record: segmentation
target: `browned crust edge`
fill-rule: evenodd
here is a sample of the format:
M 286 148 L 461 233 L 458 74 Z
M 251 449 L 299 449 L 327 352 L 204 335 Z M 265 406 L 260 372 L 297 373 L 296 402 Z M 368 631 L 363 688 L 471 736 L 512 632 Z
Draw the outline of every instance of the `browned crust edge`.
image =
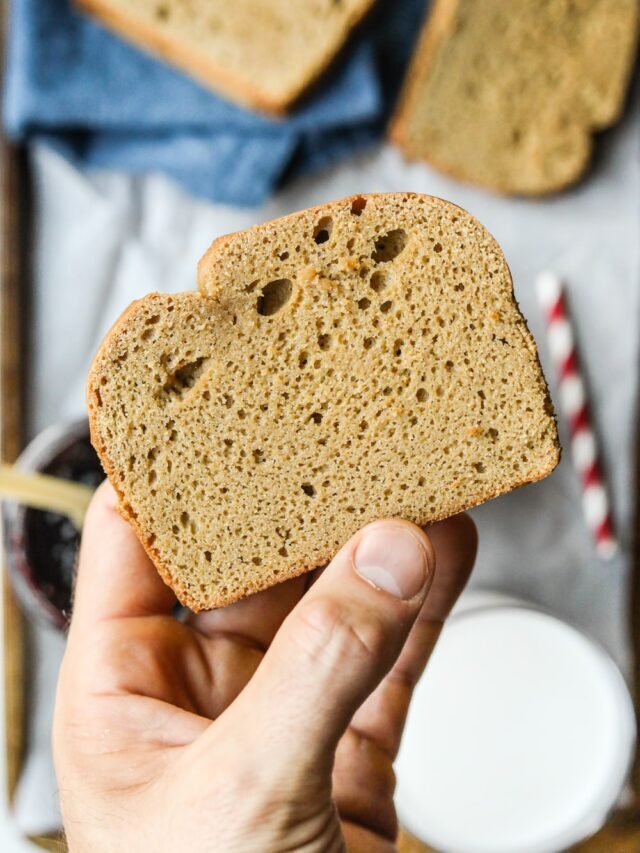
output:
M 360 0 L 360 4 L 346 20 L 340 36 L 332 47 L 320 57 L 311 71 L 293 88 L 278 98 L 248 82 L 216 62 L 206 52 L 197 50 L 167 29 L 146 24 L 134 15 L 110 6 L 109 0 L 74 0 L 76 6 L 99 19 L 103 24 L 121 36 L 145 50 L 152 52 L 197 79 L 200 83 L 239 104 L 278 117 L 284 116 L 314 82 L 319 77 L 328 69 L 354 29 L 370 10 L 375 0 Z
M 412 145 L 406 132 L 413 106 L 419 95 L 419 83 L 427 73 L 432 59 L 442 41 L 451 35 L 454 28 L 454 19 L 460 0 L 434 0 L 434 5 L 426 18 L 405 77 L 399 98 L 387 130 L 387 139 L 402 151 L 407 159 L 426 163 L 447 176 L 465 184 L 479 187 L 503 196 L 536 197 L 546 197 L 566 190 L 578 182 L 590 165 L 593 152 L 595 134 L 615 124 L 621 117 L 625 108 L 626 97 L 634 66 L 640 34 L 640 5 L 634 5 L 635 14 L 632 24 L 634 33 L 631 41 L 626 73 L 620 89 L 620 96 L 608 122 L 584 125 L 582 129 L 586 145 L 585 158 L 575 173 L 565 179 L 535 190 L 523 190 L 480 179 L 458 172 L 448 164 L 440 161 L 431 152 L 427 153 Z
M 174 592 L 181 603 L 195 612 L 222 607 L 276 585 L 268 579 L 256 581 L 226 595 L 219 596 L 214 603 L 204 605 L 175 583 L 168 565 L 152 543 L 152 535 L 139 524 L 135 511 L 127 502 L 118 484 L 117 473 L 106 446 L 98 433 L 93 389 L 97 387 L 101 364 L 109 360 L 111 351 L 115 346 L 121 330 L 125 328 L 130 317 L 141 304 L 156 299 L 166 299 L 167 295 L 154 293 L 134 302 L 125 309 L 105 337 L 90 367 L 87 384 L 87 401 L 91 440 L 119 500 L 118 511 L 132 526 L 138 538 L 163 580 Z M 358 194 L 306 209 L 317 213 L 336 206 L 350 203 L 359 198 L 397 197 L 426 198 L 439 204 L 458 209 L 478 224 L 489 236 L 501 261 L 507 270 L 511 287 L 511 298 L 524 324 L 523 337 L 533 342 L 533 352 L 538 368 L 539 383 L 547 404 L 555 433 L 554 440 L 556 454 L 547 467 L 511 485 L 479 493 L 473 501 L 459 504 L 451 513 L 430 515 L 427 511 L 414 522 L 423 527 L 487 502 L 520 487 L 543 479 L 551 473 L 560 461 L 561 449 L 558 437 L 555 414 L 535 343 L 514 294 L 512 275 L 501 248 L 493 236 L 478 220 L 458 205 L 440 198 L 411 192 L 395 193 Z M 302 210 L 240 232 L 224 235 L 214 240 L 199 263 L 199 280 L 218 254 L 239 235 L 258 230 L 267 225 L 294 219 Z M 310 564 L 304 563 L 289 568 L 286 573 L 279 576 L 278 583 L 294 578 L 328 563 L 334 557 L 334 551 L 326 550 Z M 201 298 L 219 302 L 219 295 L 199 293 Z

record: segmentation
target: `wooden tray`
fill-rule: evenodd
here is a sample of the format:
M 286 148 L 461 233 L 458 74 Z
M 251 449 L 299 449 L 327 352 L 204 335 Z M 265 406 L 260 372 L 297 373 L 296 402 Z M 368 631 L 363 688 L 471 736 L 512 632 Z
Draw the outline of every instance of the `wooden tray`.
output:
M 29 242 L 28 211 L 29 205 L 27 171 L 24 152 L 2 139 L 0 146 L 0 460 L 13 462 L 23 445 L 24 394 L 27 340 L 26 323 L 28 312 L 30 277 L 28 273 Z M 22 766 L 25 744 L 25 699 L 24 618 L 15 598 L 8 577 L 5 550 L 2 546 L 2 571 L 5 711 L 6 788 L 11 805 Z M 44 849 L 64 851 L 67 847 L 62 842 L 42 836 L 30 839 Z

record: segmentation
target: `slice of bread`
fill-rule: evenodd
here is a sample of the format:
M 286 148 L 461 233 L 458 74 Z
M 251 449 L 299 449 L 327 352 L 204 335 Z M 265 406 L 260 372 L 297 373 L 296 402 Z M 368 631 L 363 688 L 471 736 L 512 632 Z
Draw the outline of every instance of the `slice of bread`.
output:
M 517 0 L 508 4 L 502 0 L 436 0 L 418 45 L 391 130 L 391 137 L 410 158 L 424 159 L 453 177 L 507 194 L 543 194 L 559 190 L 577 181 L 588 166 L 593 145 L 592 133 L 613 124 L 621 114 L 636 51 L 640 3 L 635 0 Z
M 131 305 L 110 332 L 97 355 L 89 377 L 88 396 L 92 438 L 122 505 L 163 577 L 182 601 L 195 610 L 220 606 L 326 563 L 358 528 L 377 518 L 397 515 L 425 525 L 550 474 L 560 457 L 555 422 L 533 340 L 514 300 L 510 275 L 502 252 L 490 234 L 468 213 L 440 199 L 406 193 L 354 197 L 304 211 L 216 241 L 199 264 L 199 292 L 149 296 Z
M 163 57 L 220 94 L 243 105 L 277 114 L 285 112 L 330 64 L 354 27 L 372 6 L 372 0 L 234 0 L 76 0 L 77 4 L 129 40 Z

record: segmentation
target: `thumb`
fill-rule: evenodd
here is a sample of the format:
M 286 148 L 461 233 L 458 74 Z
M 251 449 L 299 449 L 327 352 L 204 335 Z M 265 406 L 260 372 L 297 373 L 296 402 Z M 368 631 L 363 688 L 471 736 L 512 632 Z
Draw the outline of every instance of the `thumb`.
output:
M 347 543 L 283 623 L 253 679 L 239 698 L 251 716 L 253 729 L 270 742 L 272 756 L 277 756 L 281 766 L 301 772 L 325 770 L 330 773 L 336 746 L 355 712 L 393 665 L 422 606 L 433 576 L 434 552 L 424 532 L 410 523 L 397 519 L 374 522 L 364 528 Z

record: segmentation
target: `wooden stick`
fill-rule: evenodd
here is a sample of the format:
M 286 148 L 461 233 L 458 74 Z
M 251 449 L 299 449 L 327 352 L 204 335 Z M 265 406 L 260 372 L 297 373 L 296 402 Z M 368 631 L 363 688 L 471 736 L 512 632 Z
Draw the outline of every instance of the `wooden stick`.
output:
M 88 486 L 45 474 L 23 472 L 11 465 L 0 463 L 0 497 L 13 500 L 31 507 L 60 513 L 66 515 L 81 529 L 86 511 L 94 490 Z

